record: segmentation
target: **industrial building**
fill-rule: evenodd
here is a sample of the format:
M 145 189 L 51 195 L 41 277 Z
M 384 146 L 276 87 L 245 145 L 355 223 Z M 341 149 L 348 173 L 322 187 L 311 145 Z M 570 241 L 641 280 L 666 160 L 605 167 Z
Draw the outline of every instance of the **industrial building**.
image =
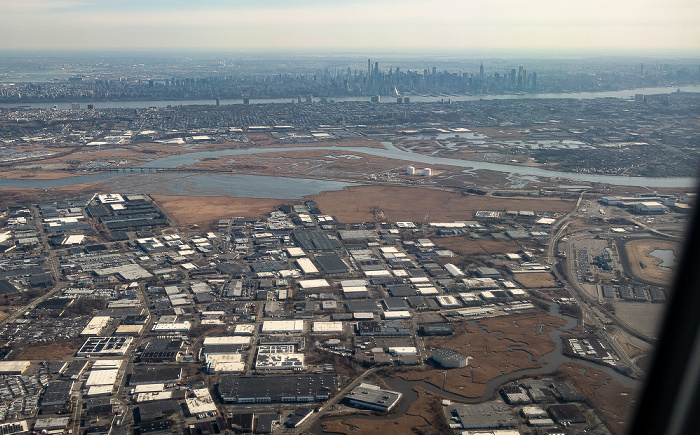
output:
M 276 321 L 270 320 L 263 322 L 261 333 L 266 334 L 302 333 L 304 330 L 304 320 L 278 320 Z
M 229 376 L 222 377 L 218 388 L 219 393 L 224 403 L 265 403 L 288 402 L 312 402 L 326 400 L 337 391 L 340 385 L 340 377 L 335 374 L 298 374 L 300 375 L 276 376 L 257 376 L 253 377 Z
M 479 429 L 502 428 L 516 428 L 518 421 L 510 406 L 497 402 L 492 403 L 472 404 L 455 404 L 452 413 L 459 421 L 463 429 Z
M 640 202 L 634 205 L 634 210 L 639 213 L 644 214 L 661 214 L 665 213 L 666 209 L 664 205 L 659 202 L 653 201 L 643 201 L 645 202 Z
M 148 365 L 135 365 L 129 381 L 129 385 L 134 386 L 143 384 L 162 383 L 176 383 L 180 381 L 182 374 L 182 367 L 175 365 L 158 364 L 154 366 Z
M 124 356 L 133 340 L 133 337 L 118 336 L 120 337 L 89 337 L 76 353 L 76 356 L 80 357 L 103 356 Z
M 350 405 L 366 409 L 370 409 L 385 412 L 389 411 L 398 403 L 402 396 L 402 393 L 382 389 L 372 384 L 362 383 L 345 396 L 345 399 Z
M 452 350 L 448 349 L 431 349 L 432 355 L 433 360 L 435 361 L 443 367 L 448 368 L 456 368 L 465 367 L 468 363 L 468 358 Z
M 317 254 L 314 259 L 317 261 L 323 270 L 327 274 L 339 274 L 348 273 L 350 270 L 346 263 L 336 254 L 331 253 L 329 254 Z
M 333 321 L 327 322 L 323 321 L 313 322 L 312 332 L 316 334 L 327 334 L 342 333 L 344 330 L 344 326 L 343 322 L 335 321 L 334 323 Z

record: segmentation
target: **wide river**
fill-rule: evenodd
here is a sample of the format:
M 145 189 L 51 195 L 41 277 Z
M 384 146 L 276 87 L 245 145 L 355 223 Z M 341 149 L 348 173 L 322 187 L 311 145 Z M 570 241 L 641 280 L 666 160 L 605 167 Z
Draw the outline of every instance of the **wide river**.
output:
M 667 94 L 678 91 L 687 92 L 700 92 L 700 85 L 689 85 L 678 87 L 655 87 L 597 92 L 548 93 L 530 94 L 486 95 L 471 95 L 409 96 L 411 102 L 436 102 L 450 99 L 454 102 L 461 101 L 531 99 L 584 99 L 607 98 L 630 98 L 637 94 L 651 95 L 656 94 Z M 200 99 L 198 100 L 179 100 L 157 101 L 150 100 L 140 101 L 115 101 L 85 102 L 81 103 L 81 108 L 86 108 L 89 103 L 98 109 L 119 108 L 141 108 L 196 105 L 215 105 L 215 99 Z M 68 102 L 58 103 L 0 103 L 0 108 L 26 107 L 40 109 L 49 109 L 55 106 L 59 109 L 72 109 L 72 103 Z M 251 99 L 250 104 L 290 103 L 296 100 L 288 98 L 279 98 L 275 99 Z M 337 102 L 369 102 L 371 97 L 364 96 L 360 97 L 329 97 L 328 99 Z M 243 104 L 243 99 L 223 99 L 219 101 L 223 105 Z M 390 96 L 382 96 L 382 104 L 395 104 L 397 98 Z

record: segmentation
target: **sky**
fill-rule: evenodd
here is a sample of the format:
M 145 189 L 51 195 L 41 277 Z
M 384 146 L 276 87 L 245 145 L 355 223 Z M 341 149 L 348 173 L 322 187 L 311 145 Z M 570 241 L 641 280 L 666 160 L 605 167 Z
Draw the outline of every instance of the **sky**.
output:
M 14 50 L 34 49 L 89 50 L 95 49 L 124 50 L 272 50 L 317 51 L 392 50 L 407 52 L 480 51 L 525 53 L 534 52 L 627 52 L 700 54 L 700 0 L 343 0 L 240 0 L 0 0 L 2 23 L 0 27 L 0 48 Z

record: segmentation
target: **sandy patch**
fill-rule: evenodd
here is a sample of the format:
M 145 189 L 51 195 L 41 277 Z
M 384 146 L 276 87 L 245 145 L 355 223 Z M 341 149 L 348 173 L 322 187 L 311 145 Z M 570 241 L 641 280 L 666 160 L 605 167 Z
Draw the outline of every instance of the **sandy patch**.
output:
M 670 284 L 673 274 L 673 270 L 663 270 L 657 266 L 662 263 L 662 260 L 649 254 L 655 250 L 672 250 L 677 258 L 680 254 L 680 246 L 678 243 L 660 239 L 652 238 L 648 239 L 639 239 L 630 241 L 625 244 L 625 248 L 629 261 L 629 265 L 633 274 L 643 280 L 662 285 Z

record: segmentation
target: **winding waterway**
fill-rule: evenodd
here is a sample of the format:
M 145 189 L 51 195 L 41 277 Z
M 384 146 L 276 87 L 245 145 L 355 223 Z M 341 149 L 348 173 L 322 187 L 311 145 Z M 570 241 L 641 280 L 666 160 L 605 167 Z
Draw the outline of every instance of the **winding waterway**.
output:
M 384 148 L 320 146 L 268 148 L 254 148 L 196 152 L 159 158 L 133 168 L 134 170 L 158 168 L 175 168 L 182 165 L 192 164 L 203 159 L 227 156 L 313 150 L 340 150 L 430 165 L 446 165 L 479 170 L 490 170 L 512 175 L 540 177 L 569 180 L 579 182 L 600 183 L 625 186 L 654 187 L 692 187 L 696 185 L 696 179 L 692 177 L 638 177 L 574 173 L 548 170 L 530 167 L 431 156 L 398 149 L 391 142 L 383 141 Z M 202 196 L 223 195 L 245 197 L 276 198 L 299 198 L 298 193 L 285 193 L 290 190 L 297 192 L 304 190 L 298 185 L 303 185 L 307 188 L 312 187 L 310 194 L 325 190 L 338 190 L 355 184 L 312 179 L 265 176 L 219 174 L 207 174 L 206 178 L 207 182 L 191 182 L 189 194 Z M 133 177 L 134 173 L 105 172 L 51 180 L 0 179 L 0 187 L 55 188 L 109 180 L 118 177 Z M 143 179 L 136 185 L 145 187 L 165 178 L 162 173 L 137 173 Z M 191 174 L 186 177 L 191 180 L 205 180 L 204 176 Z M 171 176 L 170 183 L 178 183 L 185 178 Z M 177 189 L 176 184 L 171 184 L 171 188 Z M 238 196 L 232 193 L 240 190 Z

